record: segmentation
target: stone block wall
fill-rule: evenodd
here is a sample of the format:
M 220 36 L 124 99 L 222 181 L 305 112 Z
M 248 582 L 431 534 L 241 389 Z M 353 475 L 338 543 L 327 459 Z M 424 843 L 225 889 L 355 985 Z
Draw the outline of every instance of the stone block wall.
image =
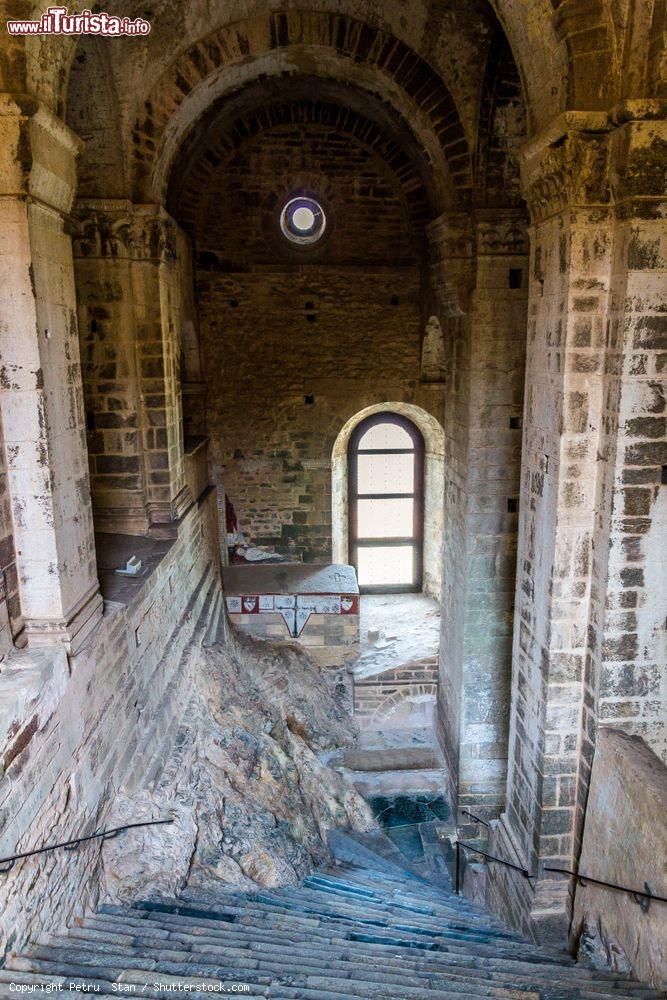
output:
M 455 313 L 445 320 L 450 375 L 445 405 L 445 530 L 443 574 L 444 581 L 438 721 L 440 741 L 449 763 L 452 800 L 485 815 L 497 815 L 504 803 L 508 750 L 509 702 L 521 452 L 521 420 L 524 387 L 526 310 L 528 290 L 525 221 L 520 211 L 480 212 L 473 228 L 463 217 L 445 218 L 430 231 L 437 264 L 434 283 L 443 307 Z
M 0 704 L 4 721 L 1 752 L 4 768 L 0 782 L 0 857 L 103 828 L 109 804 L 117 788 L 140 788 L 157 774 L 179 722 L 189 683 L 189 641 L 197 634 L 200 638 L 221 610 L 215 494 L 211 492 L 200 506 L 192 506 L 179 525 L 178 535 L 154 571 L 142 582 L 129 605 L 106 602 L 103 619 L 84 647 L 69 660 L 63 648 L 16 651 L 5 658 L 0 676 Z M 95 904 L 99 842 L 95 841 L 73 854 L 59 851 L 20 861 L 0 883 L 1 924 L 0 951 L 19 946 L 26 937 L 55 932 L 71 915 Z
M 420 250 L 412 223 L 412 205 L 396 158 L 373 148 L 373 127 L 364 128 L 362 141 L 344 131 L 358 118 L 351 110 L 340 122 L 328 105 L 299 101 L 285 109 L 282 105 L 245 120 L 237 132 L 217 124 L 204 138 L 209 154 L 187 164 L 174 193 L 175 208 L 194 241 L 197 295 L 201 327 L 202 370 L 206 379 L 206 424 L 212 467 L 222 466 L 225 487 L 249 541 L 313 562 L 332 559 L 331 494 L 331 455 L 337 436 L 347 421 L 366 407 L 389 401 L 417 403 L 432 412 L 434 392 L 420 385 L 422 329 Z M 280 232 L 279 211 L 289 194 L 307 190 L 320 199 L 328 219 L 322 243 L 306 249 L 291 245 Z
M 497 815 L 504 803 L 508 753 L 512 635 L 513 628 L 525 358 L 525 334 L 528 288 L 528 272 L 523 225 L 520 217 L 505 224 L 479 223 L 476 281 L 471 303 L 471 327 L 467 493 L 465 594 L 458 792 L 458 803 L 482 815 Z
M 614 137 L 613 161 L 627 163 L 619 193 L 619 214 L 612 265 L 610 315 L 612 334 L 621 357 L 616 367 L 617 443 L 608 453 L 614 464 L 610 470 L 611 516 L 605 622 L 599 696 L 600 721 L 641 736 L 662 761 L 667 762 L 667 642 L 664 607 L 667 571 L 658 554 L 667 552 L 667 382 L 667 320 L 662 290 L 667 279 L 667 242 L 664 231 L 663 168 L 667 138 L 664 122 L 627 123 Z
M 292 640 L 288 629 L 281 615 L 274 613 L 258 614 L 233 614 L 230 618 L 231 623 L 242 631 L 258 638 L 282 642 L 294 641 L 305 647 L 313 660 L 322 667 L 342 666 L 353 661 L 358 656 L 359 644 L 359 628 L 358 615 L 311 614 L 306 625 L 297 639 Z
M 2 435 L 2 426 L 0 420 L 0 659 L 12 648 L 13 636 L 20 631 L 22 624 L 18 578 L 11 514 L 11 502 Z
M 181 386 L 183 357 L 192 361 L 193 304 L 191 300 L 192 273 L 189 241 L 162 209 L 149 205 L 138 206 L 122 200 L 91 200 L 78 203 L 79 227 L 74 245 L 78 311 L 83 357 L 83 377 L 93 504 L 97 530 L 142 534 L 179 516 L 189 500 L 185 480 Z
M 579 870 L 590 877 L 667 897 L 667 875 L 663 862 L 667 831 L 667 767 L 648 748 L 642 739 L 605 726 L 598 731 L 590 785 Z M 630 895 L 585 882 L 575 888 L 572 939 L 593 950 L 596 961 L 606 960 L 605 952 L 616 950 L 616 956 L 623 964 L 618 971 L 629 966 L 639 979 L 660 989 L 667 985 L 667 905 L 650 902 L 645 909 Z

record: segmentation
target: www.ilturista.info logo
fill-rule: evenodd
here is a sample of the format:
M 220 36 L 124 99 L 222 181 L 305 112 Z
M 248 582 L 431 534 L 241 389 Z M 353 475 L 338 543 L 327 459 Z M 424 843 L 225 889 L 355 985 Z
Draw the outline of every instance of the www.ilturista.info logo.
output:
M 87 9 L 77 14 L 69 14 L 67 7 L 49 7 L 39 20 L 24 21 L 14 20 L 7 21 L 7 29 L 10 35 L 53 35 L 88 34 L 109 36 L 148 35 L 151 29 L 150 23 L 142 18 L 132 19 L 109 14 L 104 12 L 94 13 Z

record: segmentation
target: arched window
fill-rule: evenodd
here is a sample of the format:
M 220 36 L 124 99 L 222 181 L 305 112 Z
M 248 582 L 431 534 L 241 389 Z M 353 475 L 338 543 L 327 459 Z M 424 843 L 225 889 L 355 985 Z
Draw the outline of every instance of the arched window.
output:
M 361 592 L 384 592 L 419 591 L 422 585 L 423 539 L 423 491 L 424 441 L 418 428 L 409 420 L 397 414 L 382 412 L 374 415 L 361 422 L 350 438 L 348 456 L 349 480 L 349 560 L 356 568 Z

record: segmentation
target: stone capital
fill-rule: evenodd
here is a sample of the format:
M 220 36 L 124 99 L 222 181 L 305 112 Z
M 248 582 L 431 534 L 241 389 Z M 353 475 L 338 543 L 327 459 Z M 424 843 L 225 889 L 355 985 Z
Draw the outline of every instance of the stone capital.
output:
M 16 197 L 34 201 L 63 214 L 67 214 L 71 208 L 76 188 L 76 160 L 84 148 L 84 144 L 67 125 L 38 100 L 27 95 L 0 93 L 0 197 Z
M 527 228 L 529 220 L 525 211 L 521 209 L 487 209 L 474 212 L 476 253 L 483 255 L 520 255 L 527 254 L 529 249 Z
M 608 205 L 610 200 L 610 160 L 609 119 L 607 113 L 588 113 L 566 112 L 560 116 L 538 135 L 524 145 L 520 153 L 522 189 L 534 223 L 540 222 L 568 208 Z
M 436 264 L 447 259 L 458 258 L 470 258 L 473 252 L 474 240 L 470 214 L 465 212 L 453 212 L 442 214 L 431 222 L 426 229 L 432 263 Z
M 160 205 L 136 204 L 124 199 L 87 199 L 77 202 L 74 212 L 76 222 L 73 237 L 74 257 L 146 260 L 168 263 L 175 260 L 177 224 Z

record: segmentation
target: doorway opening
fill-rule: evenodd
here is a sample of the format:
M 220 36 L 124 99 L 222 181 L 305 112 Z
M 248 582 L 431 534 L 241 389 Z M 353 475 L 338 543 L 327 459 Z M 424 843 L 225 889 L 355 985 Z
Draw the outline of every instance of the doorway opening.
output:
M 375 413 L 359 423 L 350 439 L 348 449 L 349 495 L 349 560 L 356 570 L 361 594 L 421 592 L 423 579 L 424 439 L 416 425 L 406 417 L 395 413 Z

